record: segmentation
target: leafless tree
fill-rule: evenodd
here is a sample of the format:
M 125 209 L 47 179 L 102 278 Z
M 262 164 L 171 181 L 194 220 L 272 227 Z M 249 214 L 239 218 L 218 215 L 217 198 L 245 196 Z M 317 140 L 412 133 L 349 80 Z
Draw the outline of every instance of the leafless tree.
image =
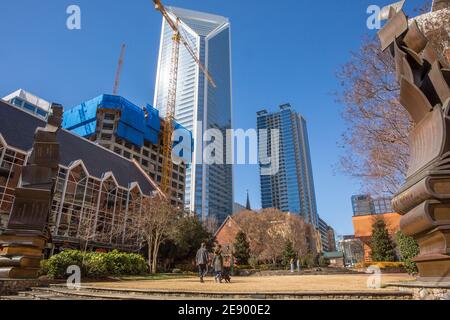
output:
M 342 136 L 341 145 L 344 151 L 340 161 L 341 167 L 346 174 L 359 178 L 366 187 L 364 191 L 372 193 L 395 193 L 404 180 L 407 167 L 409 153 L 408 134 L 412 127 L 412 123 L 398 100 L 399 92 L 399 86 L 395 78 L 395 65 L 392 57 L 387 53 L 383 53 L 379 48 L 378 40 L 374 38 L 366 38 L 360 50 L 352 53 L 351 61 L 344 65 L 338 75 L 343 89 L 338 100 L 345 105 L 342 116 L 347 125 L 347 130 Z
M 216 216 L 208 216 L 204 222 L 204 225 L 207 231 L 214 235 L 217 230 L 218 230 L 219 226 L 218 220 Z
M 158 196 L 151 198 L 147 198 L 143 200 L 143 206 L 142 213 L 135 222 L 139 225 L 139 232 L 141 240 L 147 245 L 148 251 L 148 265 L 149 263 L 151 273 L 156 273 L 159 251 L 161 244 L 172 235 L 175 230 L 178 219 L 182 216 L 183 212 L 179 209 L 171 205 L 171 202 Z
M 376 194 L 395 193 L 404 181 L 408 165 L 409 155 L 409 147 L 408 134 L 414 125 L 401 105 L 398 100 L 400 88 L 395 78 L 395 64 L 390 54 L 381 52 L 378 38 L 366 36 L 363 41 L 361 48 L 356 52 L 352 52 L 350 61 L 341 67 L 337 75 L 343 90 L 338 95 L 338 101 L 345 106 L 341 115 L 347 126 L 347 130 L 342 136 L 340 145 L 343 150 L 339 166 L 343 172 L 358 179 L 364 186 L 363 191 Z M 439 54 L 448 46 L 448 34 L 430 32 L 429 36 L 433 45 Z M 437 19 L 423 19 L 427 16 L 419 16 L 418 21 L 426 30 L 433 30 L 433 23 L 443 23 Z M 429 11 L 430 6 L 429 2 L 422 7 L 417 9 L 418 15 Z
M 262 262 L 269 262 L 273 264 L 280 260 L 287 240 L 292 242 L 295 250 L 299 255 L 303 255 L 309 252 L 309 244 L 314 242 L 316 239 L 311 240 L 309 234 L 309 230 L 303 218 L 297 215 L 290 215 L 282 212 L 276 209 L 265 209 L 258 213 L 251 211 L 243 211 L 232 217 L 246 234 L 249 240 L 252 259 Z

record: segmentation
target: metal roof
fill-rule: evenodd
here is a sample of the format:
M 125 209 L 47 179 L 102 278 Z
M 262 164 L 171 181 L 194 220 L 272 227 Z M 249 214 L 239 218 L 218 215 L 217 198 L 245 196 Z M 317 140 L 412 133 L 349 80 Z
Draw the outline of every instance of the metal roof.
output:
M 68 167 L 74 162 L 78 160 L 82 160 L 90 175 L 94 176 L 101 179 L 105 173 L 112 172 L 118 183 L 123 187 L 128 188 L 132 182 L 137 182 L 144 194 L 150 195 L 155 190 L 154 186 L 149 182 L 150 178 L 144 174 L 132 161 L 121 156 L 86 139 L 80 137 L 66 130 L 61 129 L 58 134 L 58 139 L 60 146 L 61 165 Z M 0 101 L 0 133 L 9 145 L 15 148 L 25 151 L 29 151 L 32 147 L 36 128 L 45 126 L 45 121 L 18 108 L 6 102 Z

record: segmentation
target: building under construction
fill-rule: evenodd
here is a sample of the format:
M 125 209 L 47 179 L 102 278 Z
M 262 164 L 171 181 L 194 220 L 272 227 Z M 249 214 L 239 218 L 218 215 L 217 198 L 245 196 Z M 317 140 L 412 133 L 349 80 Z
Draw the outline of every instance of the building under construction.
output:
M 123 97 L 106 94 L 82 103 L 64 112 L 63 127 L 104 147 L 125 158 L 137 161 L 145 171 L 159 186 L 162 182 L 163 152 L 163 139 L 162 134 L 165 122 L 160 116 L 158 110 L 148 105 L 144 108 L 138 107 Z M 171 183 L 171 200 L 173 204 L 180 207 L 184 206 L 186 166 L 190 159 L 190 152 L 192 144 L 192 137 L 190 132 L 175 122 L 173 128 L 186 132 L 183 136 L 190 136 L 189 141 L 179 142 L 188 144 L 183 155 L 179 155 L 181 161 L 180 165 L 173 164 Z

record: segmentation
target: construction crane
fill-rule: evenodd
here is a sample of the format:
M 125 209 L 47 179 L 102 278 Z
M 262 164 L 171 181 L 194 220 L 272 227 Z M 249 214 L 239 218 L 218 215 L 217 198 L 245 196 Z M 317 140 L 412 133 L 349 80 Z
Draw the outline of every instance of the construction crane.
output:
M 153 0 L 155 7 L 163 16 L 163 17 L 173 31 L 172 42 L 171 63 L 170 67 L 168 95 L 167 102 L 165 123 L 163 133 L 163 157 L 162 176 L 160 188 L 167 195 L 169 200 L 171 196 L 170 192 L 171 188 L 173 163 L 172 164 L 173 134 L 173 122 L 175 118 L 175 111 L 177 90 L 179 55 L 180 45 L 181 42 L 204 74 L 211 85 L 216 89 L 216 85 L 212 77 L 205 66 L 201 62 L 190 45 L 182 34 L 179 26 L 180 20 L 177 18 L 175 22 L 169 15 L 166 9 L 160 0 Z
M 116 72 L 114 86 L 113 91 L 113 95 L 117 95 L 118 93 L 119 84 L 123 66 L 124 57 L 125 53 L 126 45 L 123 43 L 121 47 L 121 51 L 118 63 L 118 67 Z

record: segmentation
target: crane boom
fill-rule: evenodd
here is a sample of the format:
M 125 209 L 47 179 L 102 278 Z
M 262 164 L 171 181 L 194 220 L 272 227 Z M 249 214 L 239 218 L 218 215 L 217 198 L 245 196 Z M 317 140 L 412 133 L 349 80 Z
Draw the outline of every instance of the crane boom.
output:
M 116 72 L 114 86 L 113 91 L 113 95 L 117 95 L 118 93 L 119 84 L 123 66 L 124 57 L 125 53 L 126 45 L 123 43 L 121 47 L 121 51 L 118 63 L 118 67 Z
M 169 79 L 169 83 L 166 112 L 166 120 L 164 125 L 162 138 L 163 142 L 163 161 L 162 166 L 161 189 L 168 197 L 170 199 L 172 195 L 170 193 L 172 182 L 172 174 L 173 164 L 172 160 L 173 140 L 173 130 L 174 132 L 173 122 L 175 118 L 175 113 L 177 90 L 179 59 L 179 54 L 180 44 L 181 42 L 204 74 L 211 85 L 216 89 L 216 85 L 212 77 L 205 66 L 201 62 L 190 45 L 182 35 L 179 27 L 180 19 L 173 20 L 160 0 L 153 0 L 155 7 L 161 14 L 173 31 L 172 44 L 171 61 Z
M 201 62 L 197 56 L 192 48 L 187 41 L 181 34 L 177 23 L 172 20 L 163 4 L 162 4 L 160 0 L 152 0 L 155 4 L 155 8 L 160 11 L 166 21 L 174 32 L 179 34 L 181 42 L 187 50 L 193 59 L 197 64 L 208 80 L 215 89 L 217 87 L 212 77 L 207 69 Z

